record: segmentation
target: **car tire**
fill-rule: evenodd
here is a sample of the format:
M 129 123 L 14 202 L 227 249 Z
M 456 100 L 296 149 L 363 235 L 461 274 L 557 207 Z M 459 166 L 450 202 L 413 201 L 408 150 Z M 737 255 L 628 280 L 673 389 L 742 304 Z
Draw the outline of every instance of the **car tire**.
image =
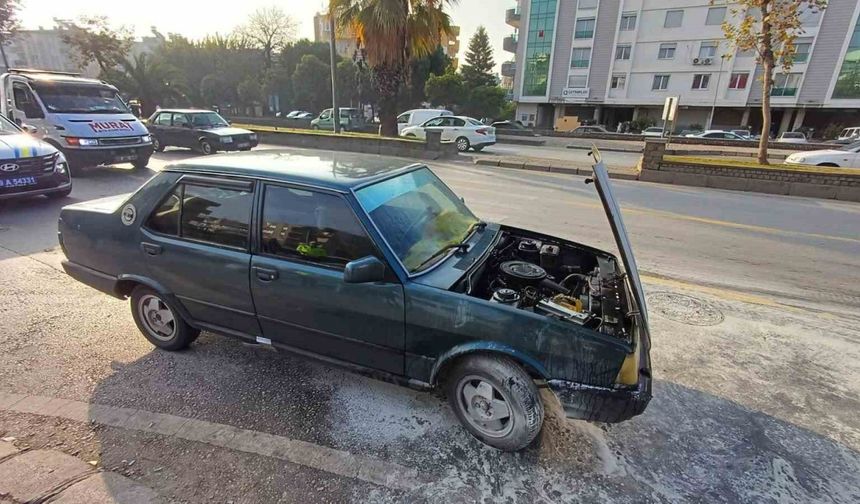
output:
M 163 152 L 165 148 L 165 147 L 161 142 L 156 136 L 152 136 L 152 142 L 153 148 L 155 152 Z
M 475 152 L 481 152 L 484 148 L 484 146 L 474 146 L 472 147 Z
M 465 152 L 469 150 L 471 146 L 468 138 L 464 137 L 458 137 L 455 141 L 457 148 L 459 152 Z
M 199 142 L 198 151 L 203 155 L 212 155 L 215 151 L 211 143 L 207 140 L 204 139 Z
M 145 286 L 139 285 L 131 293 L 131 306 L 133 318 L 138 328 L 149 341 L 158 348 L 169 351 L 178 351 L 186 348 L 199 337 L 200 330 L 192 327 L 185 322 L 174 307 L 160 294 Z
M 148 164 L 150 160 L 150 156 L 145 156 L 147 157 L 140 157 L 137 159 L 132 161 L 132 164 L 134 168 L 139 170 L 147 168 Z
M 318 125 L 314 125 L 310 128 L 314 131 L 319 131 L 320 129 Z
M 480 354 L 465 357 L 457 361 L 446 375 L 446 392 L 450 403 L 456 415 L 465 428 L 475 437 L 486 444 L 503 451 L 518 451 L 531 444 L 537 436 L 543 424 L 544 408 L 539 392 L 533 380 L 522 367 L 508 357 L 493 355 Z
M 404 138 L 417 139 L 417 137 L 416 135 L 411 133 L 406 133 L 408 134 L 404 135 Z

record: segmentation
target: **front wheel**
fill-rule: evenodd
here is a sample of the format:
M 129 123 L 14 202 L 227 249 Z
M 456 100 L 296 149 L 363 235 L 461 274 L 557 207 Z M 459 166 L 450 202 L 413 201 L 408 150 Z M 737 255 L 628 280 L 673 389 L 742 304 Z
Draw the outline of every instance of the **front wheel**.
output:
M 161 142 L 156 136 L 152 136 L 152 142 L 153 148 L 155 152 L 163 152 L 165 147 Z
M 447 375 L 447 396 L 456 415 L 466 429 L 479 440 L 495 448 L 505 451 L 518 451 L 532 443 L 542 427 L 544 414 L 544 407 L 535 383 L 522 367 L 507 357 L 488 355 L 473 355 L 458 361 Z
M 150 156 L 146 156 L 144 157 L 140 157 L 137 159 L 132 161 L 132 164 L 135 169 L 143 169 L 147 167 L 150 160 Z
M 188 325 L 162 295 L 147 287 L 140 285 L 131 292 L 131 305 L 133 318 L 140 331 L 154 345 L 162 349 L 170 351 L 177 351 L 187 348 L 199 335 L 200 331 Z
M 459 152 L 464 152 L 468 151 L 470 147 L 470 143 L 467 137 L 459 137 L 456 141 L 457 148 Z
M 46 196 L 50 199 L 61 199 L 69 196 L 72 190 L 71 186 L 68 187 L 68 188 L 58 192 L 47 193 Z
M 200 141 L 199 148 L 200 153 L 204 155 L 209 155 L 213 154 L 214 150 L 214 149 L 209 141 L 204 139 Z

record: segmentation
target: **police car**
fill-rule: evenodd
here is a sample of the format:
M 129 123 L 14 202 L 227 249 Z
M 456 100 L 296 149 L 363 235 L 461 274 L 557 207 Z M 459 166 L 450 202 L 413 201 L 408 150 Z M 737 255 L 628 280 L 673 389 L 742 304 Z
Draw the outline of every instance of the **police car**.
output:
M 153 150 L 151 137 L 147 129 L 132 113 L 120 97 L 116 88 L 100 80 L 81 78 L 75 74 L 37 70 L 19 70 L 11 69 L 0 77 L 0 110 L 4 116 L 39 138 L 63 152 L 72 169 L 103 164 L 131 163 L 138 169 L 147 165 Z
M 4 117 L 0 117 L 0 200 L 23 196 L 44 195 L 58 198 L 67 196 L 73 189 L 67 161 L 64 155 L 51 145 L 39 140 L 24 132 L 16 125 Z

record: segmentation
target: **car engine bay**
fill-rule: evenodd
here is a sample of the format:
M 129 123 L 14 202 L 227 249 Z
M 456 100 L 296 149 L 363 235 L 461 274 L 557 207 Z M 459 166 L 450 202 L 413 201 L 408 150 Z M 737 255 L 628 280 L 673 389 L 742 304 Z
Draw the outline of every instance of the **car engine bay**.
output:
M 524 236 L 505 230 L 483 263 L 469 274 L 455 289 L 476 297 L 569 322 L 631 342 L 630 325 L 627 317 L 631 310 L 627 297 L 624 274 L 618 271 L 614 258 L 585 247 L 543 236 Z

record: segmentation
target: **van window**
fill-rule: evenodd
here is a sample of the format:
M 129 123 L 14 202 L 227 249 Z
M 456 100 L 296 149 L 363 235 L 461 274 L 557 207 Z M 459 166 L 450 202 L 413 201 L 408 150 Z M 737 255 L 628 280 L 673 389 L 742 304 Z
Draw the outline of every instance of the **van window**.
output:
M 410 113 L 405 113 L 398 116 L 397 123 L 400 124 L 409 124 L 410 119 L 411 115 Z
M 17 83 L 13 83 L 13 92 L 16 108 L 22 111 L 26 118 L 44 118 L 44 114 L 40 106 L 37 102 L 32 92 L 26 84 L 15 82 Z

